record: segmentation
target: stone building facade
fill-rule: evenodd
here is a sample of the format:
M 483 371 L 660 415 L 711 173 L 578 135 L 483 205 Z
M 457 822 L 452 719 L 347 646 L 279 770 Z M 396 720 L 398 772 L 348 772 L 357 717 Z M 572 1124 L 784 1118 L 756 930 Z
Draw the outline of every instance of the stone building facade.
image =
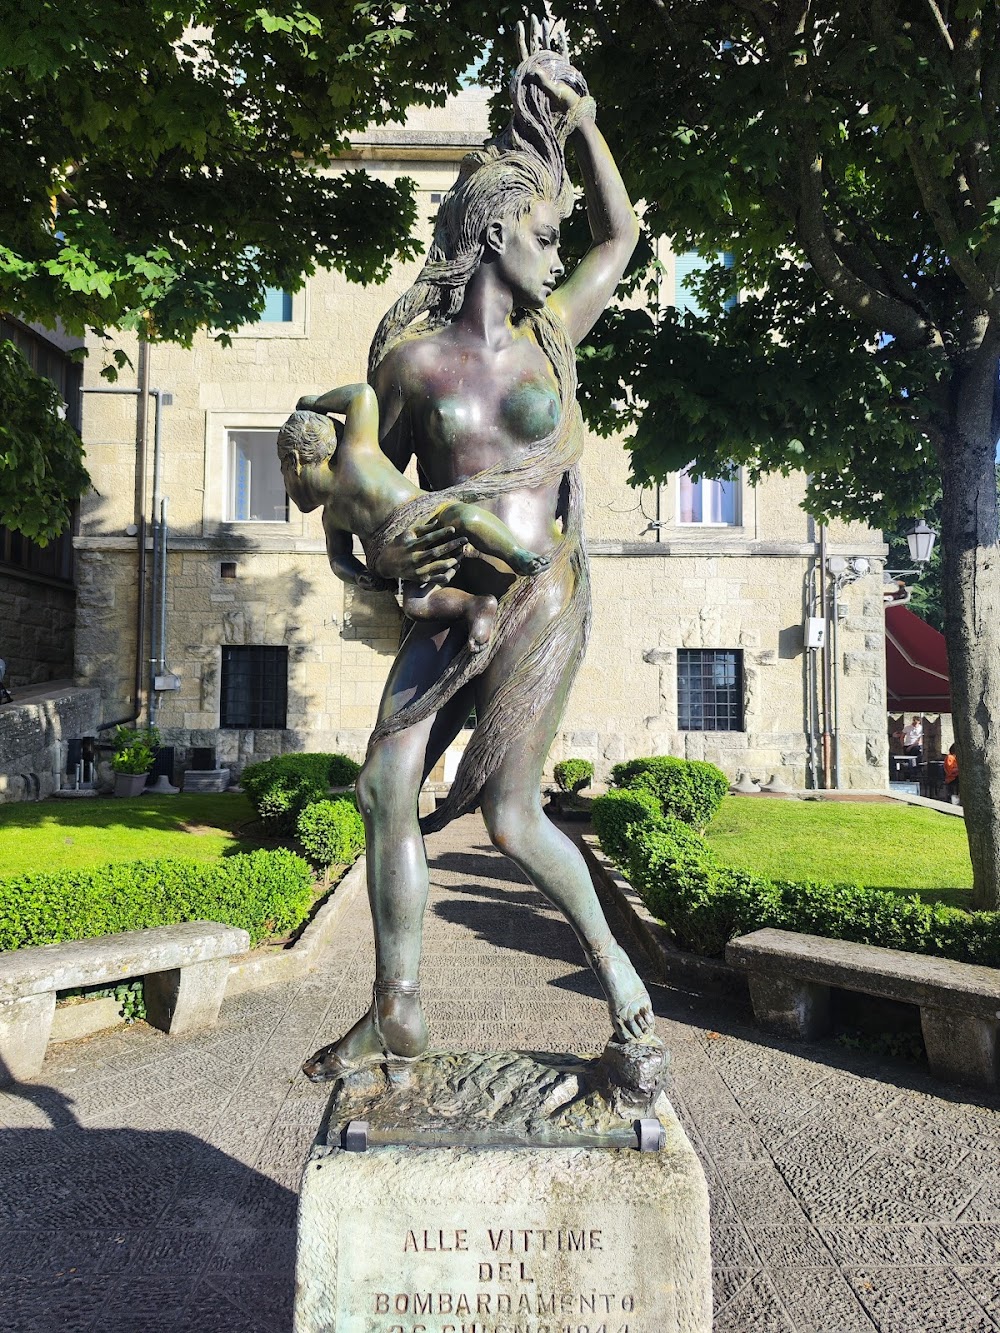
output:
M 202 335 L 191 350 L 153 347 L 149 383 L 173 398 L 163 409 L 160 498 L 167 498 L 168 549 L 163 600 L 152 619 L 165 627 L 164 649 L 151 671 L 166 688 L 154 690 L 153 716 L 182 759 L 189 746 L 215 745 L 219 763 L 233 767 L 287 749 L 332 749 L 362 756 L 397 641 L 401 617 L 394 597 L 344 587 L 327 568 L 320 518 L 285 507 L 274 452 L 274 434 L 300 395 L 363 379 L 368 345 L 379 318 L 418 271 L 413 263 L 382 287 L 361 288 L 334 274 L 317 274 L 295 295 L 275 293 L 264 320 L 235 336 L 229 349 Z M 742 478 L 714 493 L 678 477 L 657 490 L 637 491 L 627 486 L 627 454 L 619 441 L 593 438 L 588 439 L 584 465 L 595 615 L 592 639 L 550 761 L 572 754 L 593 760 L 600 776 L 626 755 L 667 753 L 713 760 L 730 774 L 779 775 L 791 786 L 818 785 L 807 736 L 814 663 L 803 636 L 821 535 L 801 509 L 802 477 L 773 477 L 752 489 Z M 87 395 L 83 429 L 95 491 L 82 502 L 77 557 L 76 682 L 100 689 L 107 719 L 127 713 L 134 680 L 137 568 L 134 504 L 136 449 L 135 398 Z M 879 535 L 861 526 L 833 525 L 825 532 L 827 554 L 869 558 L 873 572 L 843 587 L 835 666 L 841 783 L 854 788 L 880 788 L 885 782 L 885 690 Z M 428 110 L 359 141 L 353 154 L 376 176 L 414 178 L 426 226 L 465 152 L 486 136 L 485 95 L 471 89 L 445 109 Z M 147 465 L 147 513 L 152 513 L 153 466 Z M 89 386 L 99 385 L 96 352 L 87 370 Z

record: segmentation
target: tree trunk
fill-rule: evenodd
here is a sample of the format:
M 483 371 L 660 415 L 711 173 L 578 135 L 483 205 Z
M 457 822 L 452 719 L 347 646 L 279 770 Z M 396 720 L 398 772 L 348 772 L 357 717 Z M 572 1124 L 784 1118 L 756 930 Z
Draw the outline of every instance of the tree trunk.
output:
M 995 362 L 988 383 L 966 384 L 958 391 L 953 428 L 944 444 L 942 455 L 942 553 L 946 636 L 951 683 L 953 718 L 959 764 L 959 783 L 974 874 L 974 903 L 978 908 L 1000 910 L 1000 558 L 996 470 L 996 434 L 982 398 L 987 392 L 991 403 L 997 374 Z

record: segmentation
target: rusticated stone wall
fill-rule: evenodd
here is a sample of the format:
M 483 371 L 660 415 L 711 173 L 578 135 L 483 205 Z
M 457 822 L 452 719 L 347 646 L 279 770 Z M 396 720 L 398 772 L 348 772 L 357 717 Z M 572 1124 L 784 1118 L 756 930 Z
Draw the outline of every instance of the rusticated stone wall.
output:
M 65 765 L 67 741 L 95 735 L 102 719 L 100 690 L 62 686 L 46 689 L 43 685 L 26 691 L 12 703 L 0 706 L 0 803 L 41 799 L 51 795 L 60 785 L 60 775 Z
M 65 680 L 73 677 L 75 596 L 72 588 L 4 569 L 0 573 L 0 655 L 7 663 L 6 683 L 10 689 L 56 680 Z

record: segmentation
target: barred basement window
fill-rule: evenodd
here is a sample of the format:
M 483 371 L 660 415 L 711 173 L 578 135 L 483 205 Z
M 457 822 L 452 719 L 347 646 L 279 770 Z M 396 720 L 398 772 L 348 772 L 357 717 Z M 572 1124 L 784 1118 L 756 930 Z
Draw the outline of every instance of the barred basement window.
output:
M 220 729 L 284 729 L 287 724 L 287 695 L 288 649 L 284 646 L 225 646 L 222 650 L 221 681 Z
M 683 730 L 710 731 L 736 731 L 744 729 L 743 710 L 743 669 L 742 652 L 737 650 L 678 650 L 678 729 Z

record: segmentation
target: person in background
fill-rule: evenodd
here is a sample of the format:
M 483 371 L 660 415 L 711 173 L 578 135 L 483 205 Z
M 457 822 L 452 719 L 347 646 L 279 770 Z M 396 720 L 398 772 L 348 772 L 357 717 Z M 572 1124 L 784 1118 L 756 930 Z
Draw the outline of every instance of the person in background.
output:
M 959 766 L 955 744 L 951 744 L 948 754 L 944 758 L 944 775 L 946 792 L 952 804 L 960 805 L 959 782 Z
M 921 717 L 914 715 L 909 724 L 904 724 L 902 728 L 895 734 L 900 743 L 904 754 L 921 758 L 923 745 L 923 726 Z

